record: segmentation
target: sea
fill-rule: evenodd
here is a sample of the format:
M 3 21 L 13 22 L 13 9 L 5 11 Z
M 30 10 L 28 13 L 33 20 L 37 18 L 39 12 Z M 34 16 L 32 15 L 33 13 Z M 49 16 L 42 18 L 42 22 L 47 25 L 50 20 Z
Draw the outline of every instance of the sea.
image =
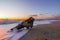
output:
M 8 33 L 9 30 L 14 27 L 16 26 L 22 22 L 22 20 L 14 20 L 15 21 L 5 20 L 3 22 L 0 22 L 0 40 L 16 40 L 24 35 L 28 32 L 28 30 L 23 31 L 18 34 L 14 36 L 13 36 L 14 35 L 14 33 Z M 36 25 L 41 25 L 41 24 L 49 24 L 55 21 L 60 21 L 60 20 L 36 20 L 34 21 L 33 26 L 36 26 Z M 11 38 L 11 34 L 13 37 Z M 17 35 L 17 38 L 16 38 Z M 9 37 L 10 36 L 10 38 Z M 10 38 L 11 38 L 11 39 Z

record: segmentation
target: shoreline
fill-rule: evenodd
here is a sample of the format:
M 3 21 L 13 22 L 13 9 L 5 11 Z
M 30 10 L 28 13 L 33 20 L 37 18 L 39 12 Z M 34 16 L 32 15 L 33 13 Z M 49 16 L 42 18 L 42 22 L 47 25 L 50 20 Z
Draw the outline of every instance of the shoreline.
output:
M 20 39 L 18 40 L 60 40 L 59 35 L 60 37 L 59 32 L 60 34 L 60 28 L 59 30 L 60 26 L 59 28 L 60 24 L 60 21 L 55 21 L 57 22 L 53 22 L 50 24 L 46 24 L 38 25 L 30 30 L 29 32 Z

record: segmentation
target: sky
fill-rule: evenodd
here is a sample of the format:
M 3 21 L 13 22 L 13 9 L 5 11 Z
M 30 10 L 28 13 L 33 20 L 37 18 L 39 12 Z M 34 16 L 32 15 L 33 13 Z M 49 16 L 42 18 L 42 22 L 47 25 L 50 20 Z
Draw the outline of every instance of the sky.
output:
M 0 18 L 25 18 L 30 16 L 33 15 L 33 16 L 36 15 L 35 17 L 38 18 L 47 18 L 51 17 L 60 16 L 60 0 L 0 0 Z

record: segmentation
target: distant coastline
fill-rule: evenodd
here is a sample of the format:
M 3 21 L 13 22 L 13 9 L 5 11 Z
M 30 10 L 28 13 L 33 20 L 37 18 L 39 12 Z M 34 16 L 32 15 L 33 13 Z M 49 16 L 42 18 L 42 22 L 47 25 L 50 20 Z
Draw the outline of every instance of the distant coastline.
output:
M 25 20 L 13 20 L 3 19 L 5 20 L 0 20 L 0 25 L 7 24 L 19 23 L 20 23 Z M 47 21 L 52 19 L 36 19 L 38 20 L 34 20 L 37 21 Z M 57 21 L 59 20 L 54 20 Z M 53 19 L 52 21 L 54 21 Z

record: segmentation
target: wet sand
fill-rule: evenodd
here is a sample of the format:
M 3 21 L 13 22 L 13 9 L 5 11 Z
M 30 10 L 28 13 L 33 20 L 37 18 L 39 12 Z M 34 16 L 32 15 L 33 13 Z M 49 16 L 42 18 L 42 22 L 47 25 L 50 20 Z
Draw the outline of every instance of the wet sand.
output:
M 25 36 L 18 40 L 60 40 L 60 21 L 55 21 L 57 22 L 54 22 L 50 24 L 43 24 L 45 25 L 41 24 L 43 25 L 38 25 L 30 30 Z

